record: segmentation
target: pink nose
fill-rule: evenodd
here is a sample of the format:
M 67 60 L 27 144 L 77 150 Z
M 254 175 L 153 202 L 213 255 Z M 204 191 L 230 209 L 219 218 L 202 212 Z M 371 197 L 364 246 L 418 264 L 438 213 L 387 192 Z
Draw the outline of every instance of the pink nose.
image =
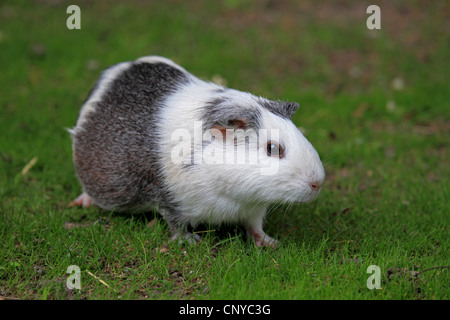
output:
M 316 191 L 320 189 L 321 187 L 321 183 L 317 181 L 312 181 L 310 184 L 311 189 L 314 191 Z

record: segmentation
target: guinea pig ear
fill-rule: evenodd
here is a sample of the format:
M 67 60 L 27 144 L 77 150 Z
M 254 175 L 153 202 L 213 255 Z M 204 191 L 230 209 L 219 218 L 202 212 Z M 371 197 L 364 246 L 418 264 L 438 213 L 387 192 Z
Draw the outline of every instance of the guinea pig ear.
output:
M 295 112 L 296 112 L 299 107 L 299 104 L 295 102 L 283 102 L 281 105 L 282 110 L 283 110 L 286 117 L 291 118 Z
M 267 109 L 273 113 L 286 118 L 290 119 L 299 107 L 299 104 L 295 102 L 272 101 L 271 101 L 263 102 L 263 106 Z
M 213 129 L 217 129 L 225 135 L 227 129 L 233 129 L 235 130 L 240 129 L 244 130 L 253 129 L 257 129 L 260 127 L 261 113 L 259 109 L 254 107 L 243 107 L 235 104 L 225 98 L 221 99 L 215 99 L 210 101 L 203 110 L 203 114 L 200 116 L 203 124 L 203 132 Z
M 249 126 L 249 121 L 243 118 L 239 118 L 241 119 L 235 119 L 226 121 L 226 123 L 222 123 L 218 122 L 214 123 L 211 127 L 211 129 L 219 130 L 224 138 L 226 138 L 226 130 L 228 129 L 235 130 L 239 129 L 246 130 Z

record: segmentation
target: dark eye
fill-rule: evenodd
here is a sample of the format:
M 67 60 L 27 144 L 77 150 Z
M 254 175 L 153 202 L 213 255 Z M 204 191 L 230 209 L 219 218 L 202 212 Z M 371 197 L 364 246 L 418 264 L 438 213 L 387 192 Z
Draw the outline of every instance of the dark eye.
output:
M 284 157 L 284 150 L 278 143 L 270 141 L 267 143 L 267 155 L 270 156 L 282 158 Z

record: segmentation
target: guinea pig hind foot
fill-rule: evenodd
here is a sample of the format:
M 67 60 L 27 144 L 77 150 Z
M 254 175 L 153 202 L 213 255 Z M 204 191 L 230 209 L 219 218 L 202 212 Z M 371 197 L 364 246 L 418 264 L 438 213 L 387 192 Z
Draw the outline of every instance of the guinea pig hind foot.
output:
M 85 192 L 84 192 L 73 201 L 69 204 L 69 207 L 78 206 L 84 207 L 85 208 L 89 207 L 94 204 L 94 203 L 90 196 Z
M 197 244 L 201 239 L 200 235 L 184 230 L 177 230 L 173 232 L 173 235 L 171 239 L 171 242 L 176 241 L 178 241 L 178 245 L 181 246 L 187 243 L 188 244 Z

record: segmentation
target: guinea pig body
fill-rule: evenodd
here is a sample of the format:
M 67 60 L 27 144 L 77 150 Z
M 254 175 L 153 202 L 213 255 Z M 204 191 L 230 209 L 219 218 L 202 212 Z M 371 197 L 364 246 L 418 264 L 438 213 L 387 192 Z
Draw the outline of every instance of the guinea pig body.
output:
M 71 131 L 73 143 L 73 160 L 78 177 L 83 187 L 83 193 L 71 204 L 87 206 L 93 204 L 105 209 L 132 213 L 152 210 L 155 206 L 167 222 L 175 239 L 183 238 L 195 242 L 200 238 L 188 232 L 187 227 L 203 223 L 244 225 L 258 246 L 273 246 L 277 242 L 265 234 L 262 228 L 268 205 L 283 202 L 307 202 L 316 199 L 325 178 L 324 170 L 317 152 L 290 119 L 298 107 L 296 103 L 274 101 L 200 80 L 170 60 L 162 57 L 150 56 L 131 62 L 120 63 L 105 70 L 81 109 L 76 125 Z

